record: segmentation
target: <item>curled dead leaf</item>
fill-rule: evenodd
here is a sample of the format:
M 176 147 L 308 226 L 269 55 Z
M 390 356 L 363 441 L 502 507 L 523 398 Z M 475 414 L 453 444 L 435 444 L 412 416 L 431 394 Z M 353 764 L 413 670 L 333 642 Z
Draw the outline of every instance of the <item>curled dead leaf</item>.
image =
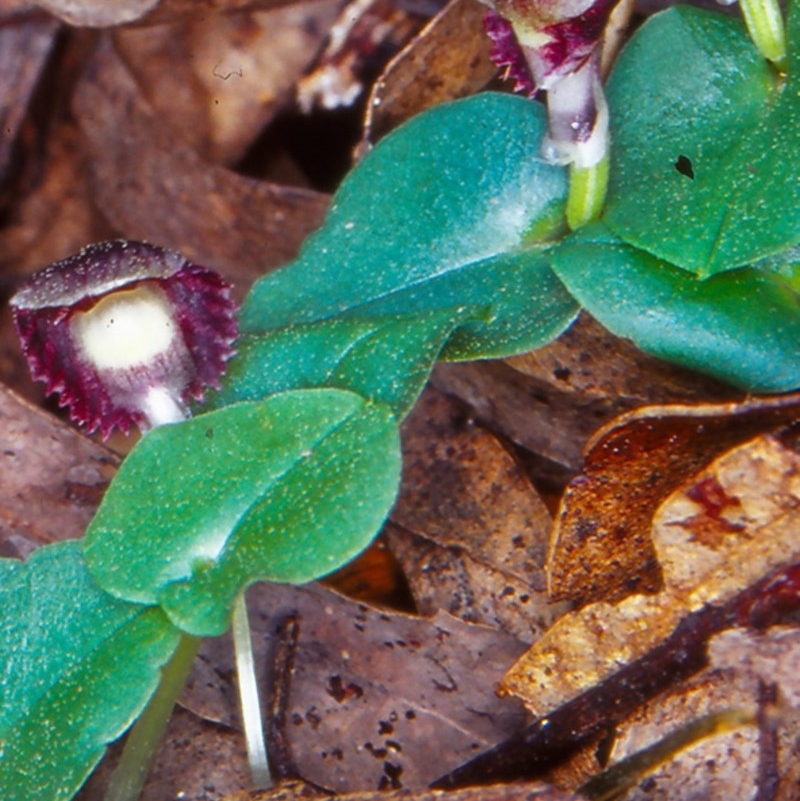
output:
M 491 44 L 483 29 L 483 19 L 487 8 L 477 0 L 452 0 L 390 62 L 373 86 L 366 108 L 362 150 L 373 144 L 403 121 L 434 105 L 475 93 L 485 86 L 494 75 L 495 69 L 489 58 Z

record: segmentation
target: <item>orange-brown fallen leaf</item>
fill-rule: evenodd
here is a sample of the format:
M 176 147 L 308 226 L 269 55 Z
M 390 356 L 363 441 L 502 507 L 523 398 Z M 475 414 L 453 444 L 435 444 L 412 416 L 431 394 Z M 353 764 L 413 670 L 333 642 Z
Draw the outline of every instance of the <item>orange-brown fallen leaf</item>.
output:
M 800 393 L 752 400 L 738 403 L 648 406 L 619 417 L 595 434 L 587 444 L 583 470 L 566 489 L 555 525 L 548 562 L 549 591 L 554 599 L 569 599 L 582 604 L 598 600 L 615 601 L 634 592 L 654 592 L 661 586 L 661 566 L 656 559 L 650 533 L 653 514 L 668 495 L 716 456 L 757 433 L 795 419 L 800 411 Z M 701 516 L 693 521 L 693 539 L 718 536 L 725 526 L 724 500 L 712 474 L 691 489 Z
M 505 690 L 523 699 L 536 716 L 545 714 L 639 658 L 670 634 L 686 616 L 709 604 L 720 605 L 774 569 L 800 560 L 800 456 L 773 436 L 764 435 L 723 455 L 669 498 L 654 517 L 652 537 L 656 555 L 663 572 L 663 589 L 656 595 L 632 595 L 616 605 L 600 601 L 563 617 L 510 669 L 503 682 Z

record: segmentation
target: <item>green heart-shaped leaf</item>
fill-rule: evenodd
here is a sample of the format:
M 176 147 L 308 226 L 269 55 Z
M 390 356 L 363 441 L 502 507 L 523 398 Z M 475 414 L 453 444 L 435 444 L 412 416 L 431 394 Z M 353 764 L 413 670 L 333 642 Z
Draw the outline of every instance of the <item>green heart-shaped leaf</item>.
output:
M 160 667 L 168 660 L 177 645 L 179 634 L 160 610 L 118 600 L 99 589 L 86 568 L 80 543 L 73 541 L 46 546 L 34 552 L 26 563 L 0 559 L 0 674 L 2 678 L 2 703 L 0 707 L 0 796 L 6 801 L 71 798 L 103 755 L 106 745 L 117 737 L 133 722 L 158 684 Z
M 797 62 L 800 15 L 795 9 L 790 16 L 789 35 L 794 57 L 785 83 L 757 53 L 739 20 L 696 8 L 675 7 L 650 19 L 624 48 L 609 82 L 608 94 L 612 123 L 612 161 L 609 197 L 603 221 L 626 242 L 703 277 L 748 264 L 800 242 L 800 73 Z
M 174 623 L 192 635 L 211 636 L 225 632 L 236 593 L 257 579 L 291 582 L 306 582 L 332 571 L 355 556 L 374 537 L 393 502 L 399 481 L 400 457 L 397 423 L 389 410 L 352 393 L 331 388 L 280 393 L 260 402 L 235 404 L 176 425 L 159 427 L 143 438 L 122 465 L 87 532 L 86 553 L 90 568 L 103 588 L 126 599 L 162 604 Z
M 769 269 L 742 268 L 702 280 L 620 240 L 599 224 L 584 228 L 558 246 L 551 254 L 553 266 L 568 288 L 593 316 L 615 334 L 633 340 L 640 348 L 656 356 L 701 371 L 755 392 L 782 392 L 800 387 L 800 296 L 790 280 L 772 270 L 787 269 L 787 265 L 774 265 Z
M 444 358 L 461 359 L 506 355 L 547 342 L 571 321 L 578 310 L 542 256 L 542 244 L 563 231 L 566 184 L 564 169 L 545 163 L 539 155 L 547 123 L 540 105 L 518 97 L 489 93 L 431 109 L 415 118 L 381 141 L 348 176 L 335 196 L 323 228 L 308 240 L 296 261 L 256 282 L 241 311 L 241 329 L 246 334 L 263 334 L 288 327 L 350 317 L 390 322 L 395 317 L 457 310 L 461 317 L 459 326 L 444 348 Z

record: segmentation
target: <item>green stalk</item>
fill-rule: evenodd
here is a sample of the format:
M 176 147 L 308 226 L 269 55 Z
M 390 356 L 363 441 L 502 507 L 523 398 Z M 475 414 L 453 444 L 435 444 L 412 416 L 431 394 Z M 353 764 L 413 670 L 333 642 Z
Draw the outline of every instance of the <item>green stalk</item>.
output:
M 244 591 L 238 597 L 233 610 L 232 629 L 241 707 L 253 790 L 262 790 L 270 788 L 272 783 L 264 739 L 264 731 L 247 610 Z
M 201 641 L 198 637 L 183 634 L 172 657 L 162 670 L 161 681 L 156 691 L 128 734 L 120 759 L 116 767 L 105 795 L 105 801 L 138 801 L 156 755 L 178 697 L 184 686 Z
M 594 801 L 613 801 L 633 787 L 647 775 L 666 762 L 673 759 L 683 750 L 694 745 L 705 738 L 736 730 L 742 727 L 756 725 L 757 721 L 751 713 L 736 709 L 726 709 L 710 713 L 689 723 L 653 744 L 623 759 L 586 782 L 577 790 L 578 794 Z
M 600 217 L 605 200 L 608 185 L 609 163 L 608 152 L 600 162 L 588 168 L 580 168 L 571 164 L 569 174 L 569 187 L 566 210 L 567 223 L 573 231 Z
M 751 38 L 763 56 L 774 64 L 778 69 L 785 70 L 786 66 L 786 37 L 783 16 L 777 0 L 741 0 L 741 7 L 745 23 Z

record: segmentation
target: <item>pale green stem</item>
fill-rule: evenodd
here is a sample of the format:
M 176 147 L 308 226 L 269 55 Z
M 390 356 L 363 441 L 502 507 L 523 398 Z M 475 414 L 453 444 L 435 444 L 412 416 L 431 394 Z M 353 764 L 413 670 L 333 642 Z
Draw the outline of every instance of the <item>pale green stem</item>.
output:
M 201 641 L 198 637 L 183 634 L 172 657 L 162 670 L 161 681 L 156 691 L 128 734 L 122 753 L 105 795 L 105 801 L 136 801 L 140 796 L 173 711 L 177 699 L 184 686 Z
M 612 801 L 625 793 L 658 767 L 676 756 L 681 751 L 708 737 L 739 729 L 744 726 L 755 726 L 757 722 L 752 713 L 734 709 L 727 709 L 711 713 L 693 721 L 666 736 L 652 745 L 625 758 L 583 784 L 578 790 L 579 795 L 595 801 Z
M 264 731 L 249 624 L 244 591 L 238 597 L 233 610 L 232 629 L 241 707 L 253 790 L 262 790 L 270 788 L 272 783 L 264 739 Z
M 763 56 L 781 70 L 786 69 L 786 37 L 783 16 L 777 0 L 741 0 L 741 7 L 745 23 L 751 38 Z
M 575 230 L 598 218 L 601 214 L 607 191 L 609 168 L 609 158 L 607 153 L 598 163 L 588 168 L 578 167 L 571 165 L 569 172 L 569 187 L 566 210 L 567 223 L 571 229 Z

